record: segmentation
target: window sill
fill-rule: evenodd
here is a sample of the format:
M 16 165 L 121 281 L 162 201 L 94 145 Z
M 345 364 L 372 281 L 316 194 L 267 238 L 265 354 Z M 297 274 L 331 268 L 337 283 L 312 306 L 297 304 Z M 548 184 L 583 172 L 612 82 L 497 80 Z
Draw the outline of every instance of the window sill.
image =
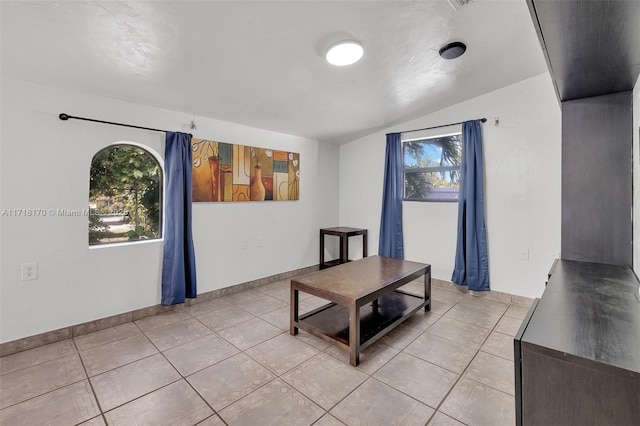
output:
M 438 203 L 458 203 L 459 201 L 460 200 L 448 199 L 406 199 L 406 198 L 401 201 L 406 202 L 419 202 Z
M 89 250 L 95 250 L 108 248 L 115 247 L 123 247 L 135 245 L 141 245 L 157 243 L 163 243 L 164 239 L 162 238 L 157 238 L 155 239 L 141 240 L 126 242 L 110 243 L 91 245 L 89 245 Z

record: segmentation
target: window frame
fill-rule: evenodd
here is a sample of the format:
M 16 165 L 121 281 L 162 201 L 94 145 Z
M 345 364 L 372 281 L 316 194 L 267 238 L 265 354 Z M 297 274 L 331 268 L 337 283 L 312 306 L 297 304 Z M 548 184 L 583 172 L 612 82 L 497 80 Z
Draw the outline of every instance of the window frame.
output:
M 457 197 L 454 199 L 442 198 L 408 198 L 406 194 L 406 177 L 407 173 L 432 173 L 457 170 L 461 172 L 461 165 L 457 166 L 446 166 L 424 167 L 407 167 L 405 160 L 405 144 L 409 142 L 426 141 L 430 139 L 435 139 L 445 137 L 458 135 L 462 136 L 462 130 L 458 131 L 441 134 L 442 133 L 417 137 L 409 139 L 402 139 L 402 164 L 403 190 L 402 201 L 440 203 L 459 203 L 459 191 Z M 461 155 L 461 162 L 462 160 L 462 154 L 463 146 L 462 139 L 460 143 Z
M 118 141 L 102 147 L 95 152 L 91 158 L 89 170 L 89 180 L 91 180 L 91 168 L 96 157 L 107 150 L 123 146 L 139 148 L 152 158 L 158 166 L 159 176 L 158 188 L 159 192 L 158 197 L 158 237 L 150 238 L 140 238 L 131 240 L 95 243 L 88 242 L 88 247 L 90 250 L 111 247 L 119 247 L 140 244 L 144 244 L 155 243 L 164 241 L 165 219 L 165 205 L 164 201 L 165 183 L 165 174 L 163 158 L 152 148 L 143 144 L 129 141 Z M 92 210 L 90 206 L 88 210 L 90 216 Z

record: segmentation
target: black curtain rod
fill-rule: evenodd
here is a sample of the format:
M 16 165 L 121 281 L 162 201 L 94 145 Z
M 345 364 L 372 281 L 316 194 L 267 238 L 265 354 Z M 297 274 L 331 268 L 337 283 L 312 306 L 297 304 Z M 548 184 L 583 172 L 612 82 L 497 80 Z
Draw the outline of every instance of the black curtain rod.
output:
M 151 128 L 115 122 L 112 122 L 100 120 L 81 117 L 69 115 L 65 113 L 59 114 L 59 119 L 66 121 L 66 120 L 71 119 L 75 119 L 94 122 L 106 124 L 126 127 L 140 129 L 166 133 L 170 131 L 164 130 Z
M 442 125 L 424 128 L 409 130 L 398 132 L 393 132 L 396 133 L 407 133 L 434 129 L 451 126 L 463 124 L 465 122 L 456 122 L 458 123 L 453 123 Z M 488 120 L 486 118 L 482 118 L 478 120 L 481 122 L 484 123 Z

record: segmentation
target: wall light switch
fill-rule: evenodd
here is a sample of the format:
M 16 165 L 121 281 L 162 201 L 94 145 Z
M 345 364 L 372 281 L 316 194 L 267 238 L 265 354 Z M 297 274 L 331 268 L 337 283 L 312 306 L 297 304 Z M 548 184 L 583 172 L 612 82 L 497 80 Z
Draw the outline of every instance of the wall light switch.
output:
M 520 252 L 520 260 L 529 260 L 529 249 L 522 249 Z

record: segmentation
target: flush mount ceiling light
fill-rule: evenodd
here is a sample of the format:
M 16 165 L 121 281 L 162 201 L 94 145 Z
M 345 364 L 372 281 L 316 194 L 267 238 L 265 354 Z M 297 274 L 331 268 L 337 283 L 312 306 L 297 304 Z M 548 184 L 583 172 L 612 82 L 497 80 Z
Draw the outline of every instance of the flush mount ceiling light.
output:
M 363 55 L 363 48 L 361 44 L 355 41 L 342 41 L 330 47 L 326 54 L 326 59 L 331 65 L 342 66 L 350 65 L 360 60 Z
M 461 42 L 453 42 L 448 44 L 447 44 L 440 49 L 439 53 L 442 58 L 447 59 L 454 59 L 460 57 L 466 50 L 466 45 Z

